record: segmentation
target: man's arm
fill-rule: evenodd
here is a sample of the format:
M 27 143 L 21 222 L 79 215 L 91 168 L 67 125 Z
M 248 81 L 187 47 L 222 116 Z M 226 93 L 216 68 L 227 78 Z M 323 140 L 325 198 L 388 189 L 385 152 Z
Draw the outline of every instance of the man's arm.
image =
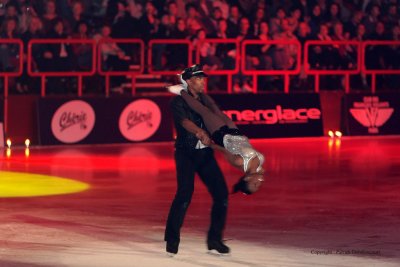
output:
M 188 119 L 184 119 L 181 121 L 181 125 L 188 131 L 196 135 L 196 136 L 203 144 L 208 146 L 211 144 L 211 140 L 206 131 L 200 128 L 194 123 L 190 120 Z
M 175 97 L 171 103 L 171 107 L 173 114 L 175 122 L 178 123 L 189 132 L 195 135 L 203 144 L 208 146 L 211 142 L 211 141 L 206 131 L 197 126 L 197 125 L 188 118 L 188 115 L 184 107 L 185 103 L 183 99 L 180 97 Z

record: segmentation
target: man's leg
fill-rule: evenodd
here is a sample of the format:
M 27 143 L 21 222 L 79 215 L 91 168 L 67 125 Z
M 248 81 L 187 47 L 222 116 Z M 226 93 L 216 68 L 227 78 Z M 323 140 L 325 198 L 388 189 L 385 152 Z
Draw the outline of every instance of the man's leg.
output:
M 228 189 L 223 175 L 214 157 L 212 149 L 208 148 L 202 150 L 202 157 L 203 161 L 197 170 L 202 180 L 206 186 L 213 199 L 213 204 L 211 214 L 211 221 L 208 233 L 207 240 L 209 250 L 214 249 L 221 253 L 229 253 L 229 248 L 222 243 L 223 231 L 225 227 L 228 203 Z
M 180 230 L 183 224 L 185 216 L 187 209 L 190 204 L 192 196 L 194 189 L 194 184 L 195 168 L 192 161 L 188 155 L 181 150 L 177 149 L 175 152 L 175 156 L 177 177 L 177 191 L 169 212 L 168 219 L 166 224 L 165 235 L 164 240 L 167 241 L 167 251 L 175 254 L 178 252 L 178 248 L 180 240 Z

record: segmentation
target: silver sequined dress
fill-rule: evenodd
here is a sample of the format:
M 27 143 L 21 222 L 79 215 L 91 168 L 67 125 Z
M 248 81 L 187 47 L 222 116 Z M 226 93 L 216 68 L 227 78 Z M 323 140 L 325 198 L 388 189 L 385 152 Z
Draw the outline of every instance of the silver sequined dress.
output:
M 250 160 L 254 158 L 254 157 L 258 157 L 260 163 L 257 169 L 257 171 L 261 170 L 263 162 L 264 162 L 264 156 L 253 148 L 249 142 L 248 138 L 244 136 L 238 135 L 234 135 L 226 134 L 223 139 L 223 143 L 225 148 L 226 149 L 231 153 L 235 155 L 240 155 L 243 159 L 243 168 L 245 173 L 247 171 Z

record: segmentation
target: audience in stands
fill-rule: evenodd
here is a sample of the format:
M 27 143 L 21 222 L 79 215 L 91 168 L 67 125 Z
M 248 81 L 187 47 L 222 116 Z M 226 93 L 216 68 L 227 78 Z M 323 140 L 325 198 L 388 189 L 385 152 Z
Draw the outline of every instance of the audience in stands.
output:
M 269 40 L 297 40 L 303 44 L 308 40 L 399 40 L 400 30 L 399 1 L 395 0 L 378 1 L 322 0 L 302 0 L 288 1 L 268 0 L 236 1 L 218 0 L 78 0 L 0 0 L 0 10 L 1 38 L 21 38 L 25 45 L 33 38 L 71 38 L 86 39 L 93 38 L 95 32 L 111 31 L 107 37 L 97 34 L 95 38 L 140 38 L 147 43 L 152 39 L 168 38 L 191 40 L 196 48 L 200 44 L 200 56 L 206 66 L 212 69 L 232 69 L 235 63 L 233 59 L 236 52 L 231 45 L 221 44 L 205 44 L 200 41 L 206 38 L 233 38 L 241 41 L 250 39 Z M 48 69 L 77 70 L 87 69 L 91 56 L 86 45 L 73 45 L 65 44 L 35 47 L 33 69 L 44 70 Z M 292 69 L 296 67 L 296 46 L 271 45 L 260 45 L 254 54 L 250 54 L 246 64 L 253 69 Z M 312 68 L 327 69 L 356 69 L 356 46 L 315 46 L 310 48 L 310 63 Z M 370 47 L 367 53 L 367 68 L 399 68 L 399 47 Z M 154 49 L 156 56 L 153 62 L 157 69 L 178 69 L 186 65 L 187 59 L 177 60 L 176 53 L 182 53 L 182 49 L 166 45 Z M 106 68 L 116 68 L 115 64 L 124 63 L 122 69 L 126 69 L 126 54 L 132 54 L 132 46 L 111 43 L 108 48 L 102 48 L 102 54 L 107 64 Z M 17 67 L 15 61 L 16 45 L 2 44 L 0 48 L 0 71 L 11 71 Z M 237 91 L 248 91 L 251 86 L 250 80 L 239 73 L 234 79 Z M 22 93 L 26 92 L 30 86 L 29 78 L 25 74 L 19 79 L 17 92 Z M 366 77 L 361 76 L 363 85 L 367 85 Z M 377 82 L 384 86 L 385 78 Z M 303 74 L 303 80 L 307 79 Z

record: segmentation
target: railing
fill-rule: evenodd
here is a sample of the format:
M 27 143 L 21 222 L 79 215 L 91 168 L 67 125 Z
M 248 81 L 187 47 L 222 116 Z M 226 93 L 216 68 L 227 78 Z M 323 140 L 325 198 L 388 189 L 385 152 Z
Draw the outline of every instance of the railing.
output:
M 4 71 L 0 71 L 0 77 L 4 77 L 4 131 L 7 132 L 8 124 L 8 105 L 9 83 L 9 77 L 18 77 L 22 75 L 23 71 L 23 63 L 24 59 L 23 52 L 23 44 L 21 40 L 17 39 L 0 39 L 0 50 L 2 50 L 2 53 L 7 53 L 11 46 L 18 45 L 18 54 L 14 55 L 16 60 L 15 63 L 19 62 L 18 63 L 18 67 L 16 69 L 12 70 L 5 69 Z M 2 56 L 2 60 L 8 61 L 5 64 L 9 64 L 11 59 L 6 59 L 4 54 L 0 56 Z M 15 67 L 14 65 L 9 67 Z M 3 68 L 6 66 L 2 66 Z
M 174 57 L 178 59 L 183 56 L 187 56 L 187 62 L 185 63 L 185 67 L 192 65 L 193 60 L 192 59 L 193 48 L 192 44 L 189 40 L 183 39 L 154 39 L 149 41 L 148 48 L 148 73 L 156 75 L 176 75 L 179 70 L 158 70 L 153 69 L 153 52 L 154 46 L 159 45 L 162 50 L 162 56 L 164 56 L 165 49 L 168 49 L 172 47 L 176 48 L 176 45 L 183 45 L 187 46 L 187 54 L 181 54 L 182 50 L 178 51 L 178 50 L 173 52 L 177 53 L 169 56 L 172 58 Z M 164 67 L 166 66 L 161 66 Z
M 399 75 L 400 73 L 400 69 L 371 69 L 367 67 L 366 62 L 367 57 L 366 52 L 368 51 L 368 47 L 371 46 L 395 46 L 400 47 L 400 41 L 366 41 L 362 43 L 362 54 L 361 59 L 362 73 L 366 74 L 367 75 L 371 75 L 371 92 L 374 94 L 376 91 L 376 75 L 391 75 L 395 74 Z M 395 58 L 394 58 L 394 60 L 399 60 Z M 376 55 L 374 56 L 378 56 L 380 55 Z
M 96 45 L 94 40 L 86 39 L 33 39 L 28 42 L 28 47 L 27 66 L 28 74 L 33 77 L 41 77 L 41 95 L 43 98 L 46 94 L 46 77 L 78 77 L 78 96 L 82 96 L 82 77 L 87 76 L 91 76 L 95 74 L 96 70 Z M 91 69 L 86 71 L 78 71 L 74 70 L 70 71 L 44 71 L 40 70 L 40 67 L 35 67 L 32 65 L 37 64 L 33 57 L 33 46 L 38 45 L 72 45 L 90 45 L 92 49 L 91 52 Z M 42 51 L 43 47 L 39 51 L 45 53 L 47 51 Z
M 99 74 L 105 76 L 106 82 L 105 91 L 106 89 L 106 96 L 109 96 L 110 90 L 110 76 L 123 76 L 123 75 L 131 77 L 132 91 L 132 95 L 135 95 L 136 91 L 136 75 L 143 73 L 144 69 L 144 63 L 145 61 L 144 56 L 145 52 L 144 51 L 145 45 L 143 40 L 137 39 L 104 39 L 99 41 L 98 46 L 98 53 L 97 62 L 98 70 L 97 68 Z M 135 54 L 139 51 L 139 68 L 136 70 L 132 69 L 122 70 L 112 70 L 114 69 L 107 70 L 103 70 L 103 62 L 102 58 L 103 56 L 102 47 L 108 45 L 116 45 L 124 54 L 126 58 L 124 59 L 130 61 Z M 128 50 L 133 50 L 128 53 L 122 50 L 119 46 L 121 44 L 131 46 L 135 45 L 139 46 L 138 51 L 136 51 L 129 47 Z
M 284 75 L 284 92 L 289 94 L 289 85 L 290 81 L 289 76 L 291 75 L 300 74 L 301 56 L 301 45 L 298 41 L 280 40 L 269 40 L 265 41 L 259 40 L 246 40 L 242 42 L 241 53 L 241 69 L 242 73 L 246 75 L 253 75 L 253 85 L 254 93 L 257 93 L 257 80 L 258 75 Z M 274 46 L 273 50 L 274 49 L 284 49 L 291 46 L 295 46 L 297 51 L 296 56 L 296 62 L 293 62 L 296 64 L 296 68 L 280 69 L 247 69 L 246 66 L 247 53 L 246 46 L 251 45 L 264 45 Z M 292 56 L 290 54 L 288 58 L 289 60 Z
M 315 92 L 319 92 L 320 75 L 345 75 L 345 92 L 348 93 L 350 92 L 350 75 L 360 73 L 361 67 L 361 48 L 360 50 L 361 43 L 357 41 L 321 41 L 313 40 L 311 41 L 306 41 L 304 47 L 304 69 L 306 74 L 311 75 L 315 75 Z M 314 48 L 318 47 L 321 49 L 325 49 L 330 48 L 338 50 L 340 49 L 345 51 L 342 53 L 350 53 L 350 49 L 357 51 L 353 54 L 357 56 L 355 64 L 356 68 L 350 69 L 328 69 L 324 68 L 324 66 L 320 69 L 314 69 L 310 68 L 311 65 L 309 61 L 310 48 Z M 327 48 L 320 48 L 325 46 Z
M 149 42 L 147 50 L 143 41 L 138 39 L 117 39 L 105 41 L 101 41 L 96 45 L 94 41 L 89 39 L 33 39 L 28 43 L 27 72 L 29 76 L 41 78 L 41 95 L 46 96 L 46 77 L 66 76 L 67 77 L 78 77 L 78 96 L 82 96 L 82 78 L 96 73 L 106 77 L 106 95 L 109 95 L 110 77 L 122 75 L 130 76 L 132 80 L 132 94 L 135 94 L 135 79 L 138 74 L 144 73 L 146 64 L 148 73 L 156 75 L 173 75 L 181 71 L 183 67 L 190 65 L 194 62 L 201 63 L 200 50 L 200 45 L 194 49 L 191 41 L 184 39 L 156 39 Z M 368 66 L 366 52 L 373 46 L 400 46 L 400 41 L 368 41 L 364 42 L 352 41 L 306 41 L 302 51 L 300 44 L 296 41 L 270 40 L 271 41 L 245 40 L 240 45 L 236 39 L 206 39 L 205 42 L 215 45 L 232 45 L 236 51 L 234 58 L 234 67 L 224 69 L 220 68 L 207 70 L 210 75 L 228 75 L 227 93 L 232 93 L 232 76 L 237 75 L 249 75 L 253 77 L 253 83 L 254 93 L 257 93 L 257 78 L 261 75 L 284 75 L 284 92 L 288 94 L 290 87 L 290 75 L 299 74 L 303 69 L 305 74 L 315 76 L 315 92 L 319 92 L 320 75 L 344 75 L 346 93 L 350 93 L 350 75 L 371 75 L 371 92 L 376 93 L 376 75 L 400 74 L 400 69 L 381 69 Z M 60 71 L 52 69 L 42 69 L 34 67 L 36 53 L 33 46 L 50 46 L 55 44 L 76 45 L 87 45 L 91 47 L 91 67 L 84 70 Z M 246 57 L 251 51 L 248 47 L 253 46 L 271 45 L 275 47 L 296 46 L 297 52 L 295 56 L 296 65 L 288 69 L 267 69 L 247 68 L 246 63 Z M 139 47 L 136 53 L 138 60 L 136 69 L 121 70 L 109 69 L 104 69 L 101 51 L 101 47 L 107 43 L 112 42 L 122 45 L 135 45 Z M 354 61 L 351 68 L 315 68 L 310 61 L 310 52 L 316 47 L 329 47 L 337 50 L 350 48 Z M 0 77 L 4 77 L 5 97 L 9 92 L 9 78 L 22 75 L 23 68 L 23 45 L 20 40 L 4 39 L 0 41 L 0 45 L 19 45 L 19 63 L 18 70 L 11 72 L 4 71 L 0 73 Z M 179 59 L 182 66 L 175 66 L 177 69 L 165 69 L 165 63 L 160 59 L 165 57 L 166 51 L 170 52 L 169 57 L 173 59 Z M 153 65 L 153 60 L 163 64 L 158 69 Z M 154 53 L 158 53 L 159 58 L 154 58 Z M 305 57 L 301 60 L 301 51 Z M 147 61 L 144 59 L 147 54 Z
M 227 89 L 228 93 L 232 93 L 232 76 L 238 73 L 240 69 L 239 67 L 240 61 L 240 42 L 236 39 L 206 39 L 200 42 L 199 42 L 195 49 L 196 49 L 196 58 L 195 62 L 202 64 L 201 50 L 204 44 L 210 44 L 214 46 L 221 45 L 233 45 L 233 47 L 215 47 L 215 54 L 212 56 L 221 56 L 217 52 L 221 51 L 226 54 L 222 55 L 221 60 L 226 60 L 222 57 L 227 57 L 234 58 L 234 67 L 231 69 L 213 69 L 211 68 L 206 71 L 208 75 L 227 75 Z M 225 64 L 222 61 L 221 64 Z M 228 54 L 231 53 L 231 55 Z

